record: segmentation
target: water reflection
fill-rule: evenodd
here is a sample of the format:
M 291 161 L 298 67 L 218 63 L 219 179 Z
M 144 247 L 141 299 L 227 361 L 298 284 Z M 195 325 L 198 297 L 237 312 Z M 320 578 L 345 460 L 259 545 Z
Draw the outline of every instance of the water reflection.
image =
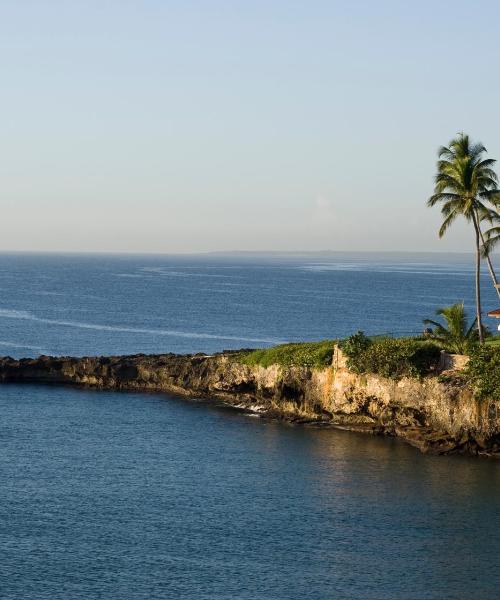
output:
M 342 431 L 310 429 L 252 418 L 234 411 L 160 395 L 125 394 L 12 385 L 1 388 L 0 463 L 3 472 L 0 499 L 2 594 L 12 598 L 180 598 L 240 599 L 244 600 L 358 598 L 497 598 L 498 541 L 500 484 L 497 463 L 460 457 L 426 457 L 401 442 Z

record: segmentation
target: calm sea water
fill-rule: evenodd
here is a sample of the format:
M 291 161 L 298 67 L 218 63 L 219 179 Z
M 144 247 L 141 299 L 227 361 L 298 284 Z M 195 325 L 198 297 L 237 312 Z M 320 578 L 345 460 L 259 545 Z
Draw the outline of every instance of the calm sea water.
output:
M 467 255 L 435 255 L 340 254 L 299 257 L 197 257 L 0 255 L 0 349 L 13 356 L 48 354 L 92 355 L 96 354 L 213 351 L 229 348 L 267 346 L 281 341 L 308 340 L 340 337 L 361 329 L 368 333 L 406 333 L 422 331 L 422 319 L 433 316 L 437 307 L 464 300 L 473 316 L 473 259 Z M 498 305 L 491 283 L 484 273 L 484 308 L 488 310 Z
M 371 599 L 497 599 L 500 580 L 500 467 L 495 462 L 457 457 L 427 457 L 398 441 L 335 431 L 309 429 L 265 421 L 203 402 L 181 400 L 165 395 L 100 392 L 52 387 L 7 385 L 0 387 L 0 598 L 5 599 L 211 599 L 218 600 Z M 472 301 L 470 258 L 457 256 L 342 255 L 311 257 L 236 258 L 217 257 L 75 257 L 0 255 L 0 344 L 6 354 L 16 355 L 191 351 L 266 345 L 277 341 L 336 337 L 361 328 L 370 333 L 421 331 L 421 319 L 432 314 L 435 307 L 459 300 Z M 486 288 L 485 308 L 497 306 L 490 288 Z

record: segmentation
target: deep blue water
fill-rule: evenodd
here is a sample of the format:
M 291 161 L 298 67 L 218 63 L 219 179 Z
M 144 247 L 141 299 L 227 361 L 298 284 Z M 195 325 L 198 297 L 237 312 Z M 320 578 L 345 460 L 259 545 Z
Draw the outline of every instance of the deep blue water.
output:
M 204 599 L 285 600 L 355 598 L 498 599 L 500 473 L 496 463 L 458 457 L 426 457 L 401 442 L 346 432 L 306 429 L 251 418 L 232 411 L 159 395 L 127 394 L 11 385 L 1 388 L 0 582 L 2 599 Z
M 49 354 L 90 354 L 213 351 L 229 348 L 266 346 L 281 341 L 325 339 L 340 337 L 361 329 L 368 333 L 406 333 L 422 331 L 422 318 L 433 317 L 436 307 L 464 300 L 473 316 L 473 260 L 469 255 L 409 254 L 339 254 L 297 257 L 195 257 L 0 255 L 0 348 L 14 356 Z M 484 279 L 484 310 L 498 307 L 494 291 L 485 272 Z
M 4 385 L 0 387 L 0 598 L 9 600 L 178 599 L 248 600 L 399 599 L 497 599 L 500 580 L 500 468 L 496 462 L 458 457 L 427 457 L 398 441 L 335 431 L 310 429 L 266 421 L 205 402 L 187 401 L 166 395 L 101 392 L 55 387 Z M 361 328 L 370 333 L 420 331 L 422 317 L 431 316 L 436 306 L 464 299 L 470 306 L 472 277 L 469 257 L 352 255 L 259 258 L 79 257 L 0 255 L 0 341 L 5 353 L 18 356 L 37 353 L 67 354 L 215 350 L 226 347 L 257 346 L 282 340 L 336 337 Z M 485 309 L 497 306 L 485 277 Z

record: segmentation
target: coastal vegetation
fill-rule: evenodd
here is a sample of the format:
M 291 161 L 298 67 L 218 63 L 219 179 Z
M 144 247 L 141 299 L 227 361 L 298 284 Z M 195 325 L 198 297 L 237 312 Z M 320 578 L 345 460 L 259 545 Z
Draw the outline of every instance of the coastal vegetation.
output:
M 430 338 L 440 343 L 444 349 L 450 352 L 460 354 L 464 354 L 470 351 L 477 345 L 479 337 L 476 327 L 476 318 L 469 324 L 467 314 L 463 303 L 457 303 L 450 306 L 437 309 L 436 314 L 444 319 L 444 324 L 431 319 L 425 319 L 424 324 L 434 327 L 429 334 Z
M 500 349 L 491 344 L 476 348 L 471 354 L 469 362 L 465 370 L 465 378 L 472 388 L 475 396 L 480 399 L 490 399 L 496 401 L 500 401 Z
M 436 371 L 440 360 L 441 346 L 434 342 L 419 338 L 369 338 L 362 332 L 358 332 L 342 341 L 340 345 L 342 350 L 347 357 L 347 365 L 350 370 L 358 374 L 372 373 L 396 380 L 406 376 L 419 378 Z
M 456 219 L 460 216 L 473 225 L 475 244 L 475 274 L 476 320 L 479 342 L 484 343 L 484 332 L 482 324 L 480 273 L 482 257 L 486 256 L 494 283 L 496 283 L 496 278 L 490 259 L 490 250 L 496 238 L 496 230 L 491 230 L 484 236 L 481 227 L 482 221 L 487 221 L 492 225 L 498 218 L 498 210 L 500 206 L 500 191 L 498 187 L 498 179 L 493 167 L 496 161 L 490 158 L 485 158 L 486 148 L 480 143 L 473 143 L 468 135 L 460 133 L 456 138 L 452 139 L 447 147 L 443 146 L 439 149 L 434 194 L 428 199 L 428 206 L 440 205 L 444 219 L 439 230 L 439 237 L 443 236 Z
M 264 349 L 240 351 L 231 355 L 232 361 L 252 366 L 270 367 L 268 366 L 323 368 L 332 365 L 335 344 L 338 343 L 348 360 L 348 367 L 355 373 L 375 373 L 389 378 L 398 379 L 404 376 L 422 377 L 435 371 L 439 362 L 441 347 L 438 343 L 420 338 L 395 338 L 375 336 L 370 338 L 361 331 L 340 341 L 332 340 L 284 344 Z
M 273 347 L 261 349 L 245 351 L 241 351 L 233 355 L 233 360 L 245 365 L 254 366 L 259 365 L 264 367 L 268 367 L 275 364 L 285 367 L 325 367 L 332 363 L 335 340 L 324 340 L 317 342 L 312 342 L 281 344 Z

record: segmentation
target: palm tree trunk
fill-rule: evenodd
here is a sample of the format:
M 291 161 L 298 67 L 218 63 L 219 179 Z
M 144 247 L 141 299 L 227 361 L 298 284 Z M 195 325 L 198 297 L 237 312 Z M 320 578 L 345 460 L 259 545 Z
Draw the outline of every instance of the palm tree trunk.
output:
M 473 220 L 476 237 L 476 270 L 475 274 L 476 302 L 476 314 L 479 339 L 480 344 L 483 344 L 484 340 L 482 323 L 481 312 L 481 300 L 480 277 L 481 252 L 480 233 L 479 225 L 476 219 L 476 215 L 474 213 Z

